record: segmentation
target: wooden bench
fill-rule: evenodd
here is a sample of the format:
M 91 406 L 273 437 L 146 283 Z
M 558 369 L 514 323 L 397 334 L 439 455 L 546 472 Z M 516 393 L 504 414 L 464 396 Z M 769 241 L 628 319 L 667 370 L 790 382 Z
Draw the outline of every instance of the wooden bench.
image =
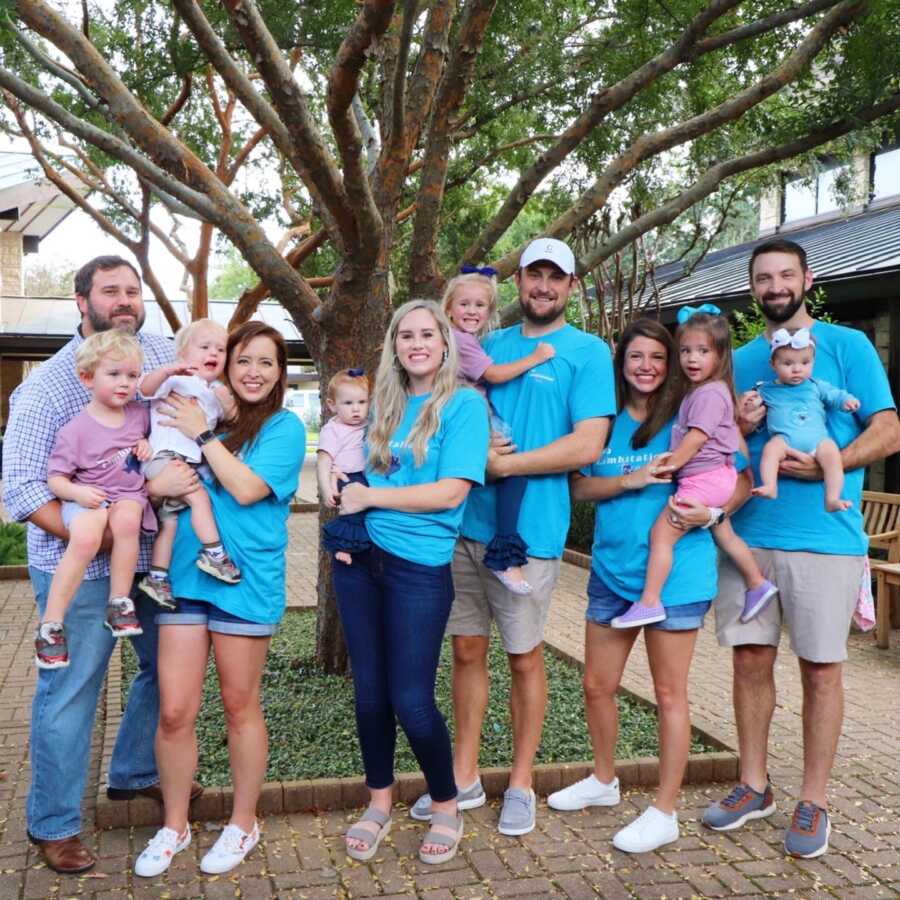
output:
M 891 621 L 892 587 L 900 585 L 900 494 L 869 491 L 863 491 L 862 512 L 865 530 L 869 538 L 870 549 L 881 549 L 887 553 L 887 560 L 872 560 L 871 567 L 877 581 L 876 604 L 876 641 L 879 648 L 887 649 L 889 645 Z

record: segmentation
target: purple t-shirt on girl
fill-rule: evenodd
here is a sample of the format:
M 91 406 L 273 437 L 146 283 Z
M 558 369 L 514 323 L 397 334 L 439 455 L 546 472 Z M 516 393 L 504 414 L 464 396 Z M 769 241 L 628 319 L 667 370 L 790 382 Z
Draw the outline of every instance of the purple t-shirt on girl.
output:
M 74 484 L 96 487 L 104 491 L 110 504 L 125 499 L 137 501 L 143 508 L 142 528 L 146 531 L 157 531 L 156 518 L 145 489 L 145 481 L 140 464 L 133 453 L 135 445 L 147 436 L 149 428 L 149 409 L 144 403 L 132 402 L 124 406 L 124 421 L 120 426 L 110 427 L 99 422 L 85 408 L 58 431 L 53 450 L 48 460 L 47 476 L 61 475 L 71 479 Z
M 734 415 L 734 406 L 730 391 L 721 381 L 712 381 L 701 385 L 687 394 L 680 406 L 675 424 L 672 429 L 670 450 L 676 449 L 690 428 L 696 428 L 707 435 L 708 439 L 692 459 L 678 471 L 678 476 L 684 477 L 711 470 L 734 462 L 734 453 L 739 449 L 739 432 Z
M 481 381 L 485 371 L 493 364 L 493 360 L 484 350 L 477 338 L 473 334 L 454 328 L 452 329 L 458 352 L 460 375 L 467 384 L 485 395 L 486 391 Z

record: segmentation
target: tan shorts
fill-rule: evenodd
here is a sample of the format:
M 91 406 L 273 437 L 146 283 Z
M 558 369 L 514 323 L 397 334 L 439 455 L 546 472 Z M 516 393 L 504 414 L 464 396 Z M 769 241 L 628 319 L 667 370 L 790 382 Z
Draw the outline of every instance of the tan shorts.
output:
M 177 452 L 164 450 L 154 455 L 152 459 L 146 462 L 143 467 L 144 480 L 151 480 L 161 473 L 164 468 L 173 461 L 181 461 L 196 469 L 199 464 L 193 463 Z M 166 497 L 155 511 L 159 521 L 176 517 L 181 510 L 188 508 L 188 504 L 183 499 L 176 497 Z
M 745 586 L 742 577 L 730 559 L 720 554 L 719 575 L 719 592 L 714 604 L 717 639 L 721 646 L 738 646 L 748 644 L 779 646 L 782 622 L 788 627 L 791 648 L 799 658 L 812 662 L 829 663 L 847 659 L 847 640 L 852 616 L 859 592 L 865 557 L 751 548 L 763 574 L 779 588 L 779 593 L 763 611 L 747 623 L 740 622 Z
M 466 636 L 486 636 L 490 634 L 491 621 L 495 620 L 505 651 L 514 654 L 528 653 L 542 642 L 552 594 L 559 574 L 560 559 L 529 558 L 523 569 L 526 580 L 533 586 L 533 592 L 525 597 L 513 594 L 481 563 L 485 550 L 485 544 L 461 538 L 457 542 L 451 566 L 455 595 L 446 631 L 449 635 Z

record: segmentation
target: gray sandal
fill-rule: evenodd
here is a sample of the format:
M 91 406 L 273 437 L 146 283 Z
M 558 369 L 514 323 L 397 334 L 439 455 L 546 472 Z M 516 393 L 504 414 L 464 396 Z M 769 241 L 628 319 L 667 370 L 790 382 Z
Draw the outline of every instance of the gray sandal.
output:
M 463 815 L 451 815 L 443 812 L 433 811 L 431 819 L 431 827 L 424 837 L 419 850 L 419 860 L 427 864 L 436 864 L 445 862 L 450 860 L 456 855 L 463 832 Z M 425 853 L 421 847 L 428 844 L 438 844 L 446 848 L 442 853 Z M 442 826 L 456 829 L 456 836 L 434 831 L 434 826 Z
M 382 840 L 390 831 L 392 820 L 390 815 L 370 806 L 366 810 L 357 823 L 346 832 L 345 837 L 360 841 L 365 841 L 369 846 L 365 849 L 352 848 L 348 844 L 345 848 L 347 855 L 358 861 L 367 861 L 375 855 Z M 362 826 L 362 822 L 373 821 L 380 826 L 377 832 L 373 832 L 369 829 Z

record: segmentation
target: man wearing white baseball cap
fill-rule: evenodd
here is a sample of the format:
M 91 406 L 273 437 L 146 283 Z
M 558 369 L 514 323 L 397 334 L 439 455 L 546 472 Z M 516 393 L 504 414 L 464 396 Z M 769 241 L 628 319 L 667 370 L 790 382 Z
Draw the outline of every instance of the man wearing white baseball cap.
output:
M 491 483 L 470 492 L 452 566 L 455 596 L 447 628 L 454 645 L 455 774 L 460 810 L 481 806 L 486 800 L 478 773 L 480 737 L 489 689 L 487 659 L 491 622 L 495 621 L 510 664 L 512 683 L 513 763 L 498 828 L 505 835 L 523 835 L 535 827 L 535 796 L 532 787 L 532 769 L 543 726 L 547 692 L 543 658 L 543 633 L 571 515 L 567 473 L 593 463 L 601 454 L 616 405 L 611 355 L 605 342 L 566 323 L 565 308 L 575 286 L 576 260 L 570 248 L 560 240 L 540 237 L 525 248 L 515 277 L 523 319 L 521 323 L 489 334 L 483 348 L 497 365 L 517 360 L 531 353 L 540 341 L 552 344 L 556 355 L 514 380 L 491 388 L 490 400 L 500 417 L 511 426 L 514 444 L 492 448 L 487 471 L 493 479 L 514 475 L 529 476 L 518 522 L 519 532 L 528 547 L 528 563 L 522 571 L 534 591 L 524 596 L 512 593 L 482 565 L 486 545 L 496 532 L 496 495 Z M 429 795 L 423 795 L 410 811 L 413 818 L 428 819 L 432 808 Z

